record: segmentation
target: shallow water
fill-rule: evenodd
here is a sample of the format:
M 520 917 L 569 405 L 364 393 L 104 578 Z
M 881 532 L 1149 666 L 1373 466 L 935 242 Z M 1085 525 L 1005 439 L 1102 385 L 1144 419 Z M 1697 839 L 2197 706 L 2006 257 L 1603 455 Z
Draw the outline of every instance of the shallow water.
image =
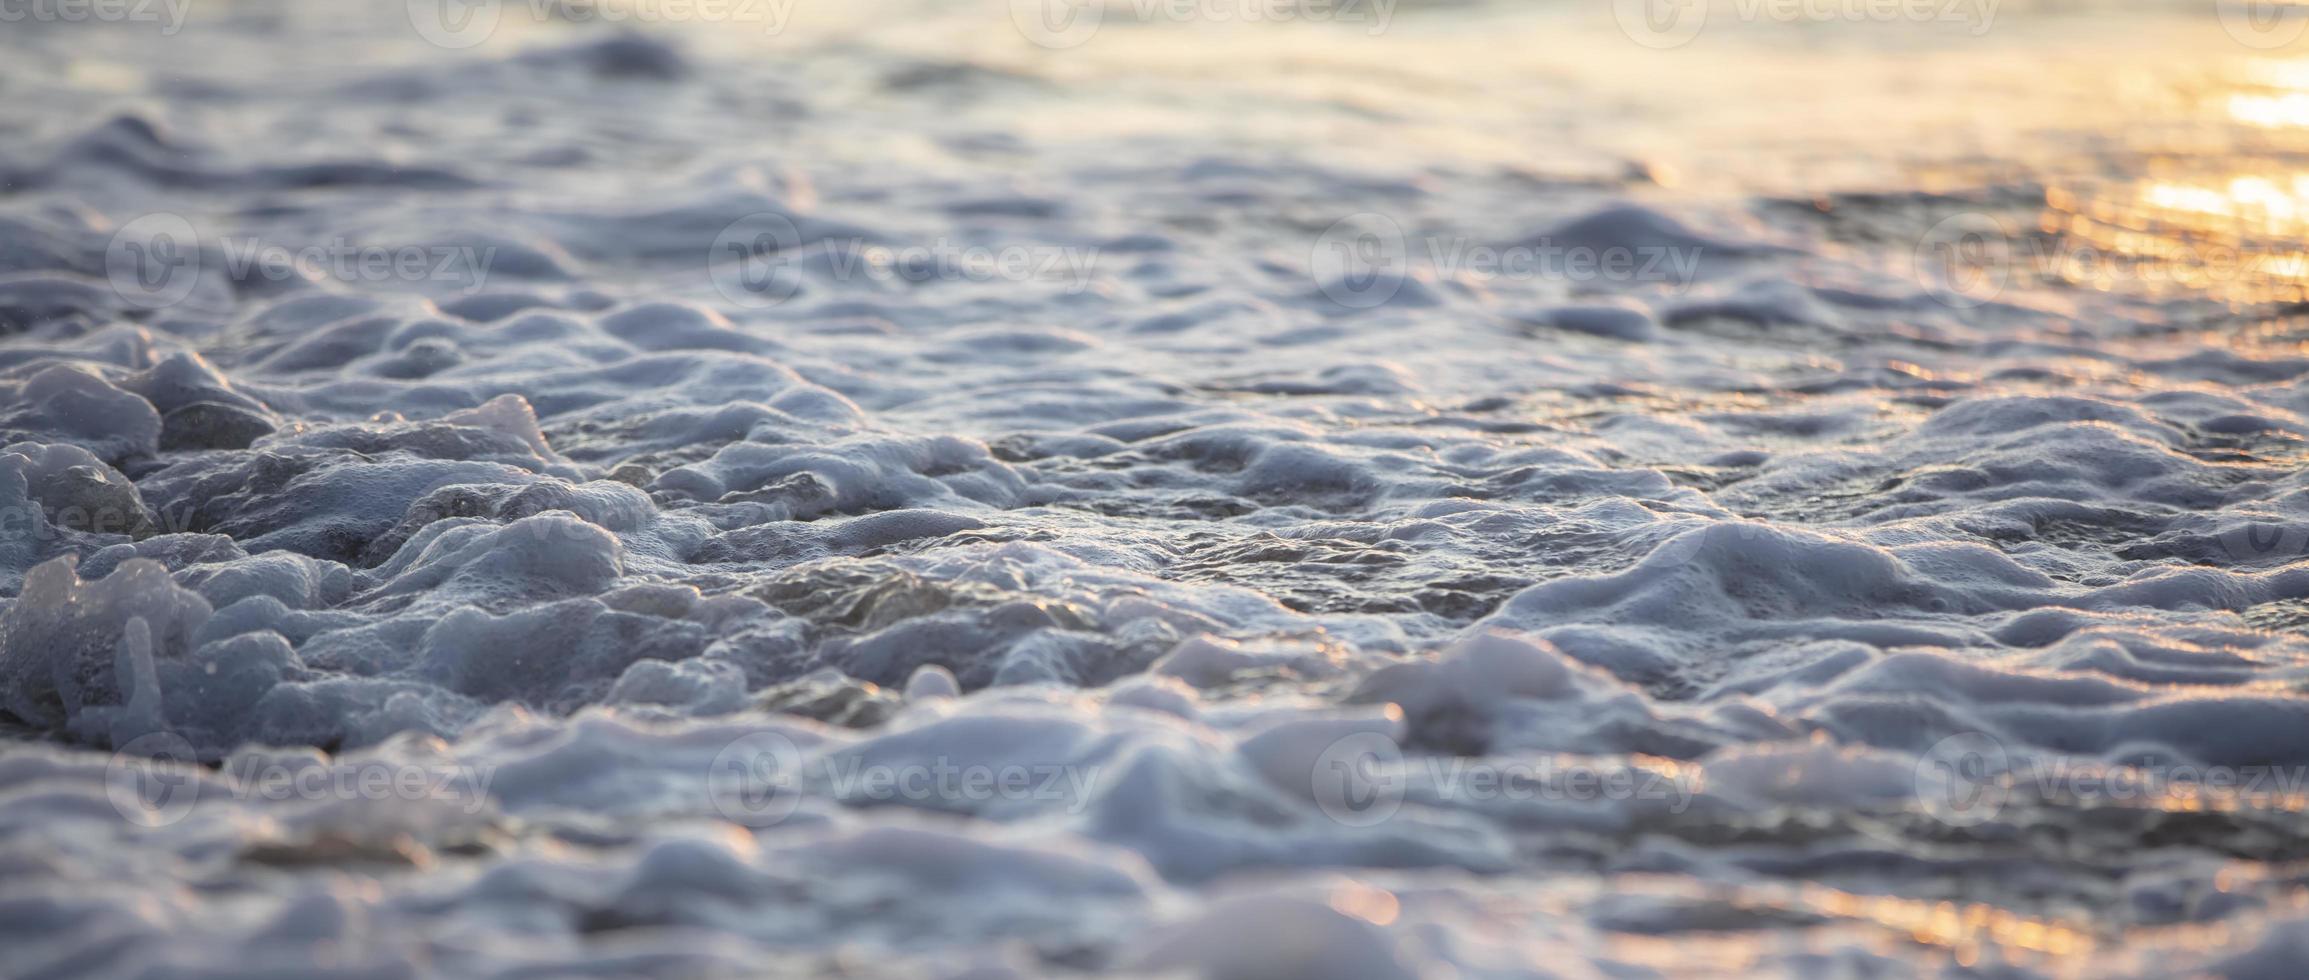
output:
M 2287 976 L 2309 949 L 2309 643 L 2309 394 L 2299 306 L 2309 275 L 2309 41 L 2225 7 L 2007 3 L 1922 24 L 1776 15 L 1755 1 L 1715 4 L 1689 40 L 1624 28 L 1609 6 L 1405 2 L 1246 25 L 1225 6 L 1114 5 L 1057 29 L 1003 3 L 759 3 L 604 19 L 482 3 L 460 32 L 432 6 L 196 2 L 174 21 L 0 24 L 0 518 L 0 972 L 12 976 L 599 975 L 988 976 L 1170 971 L 1228 977 L 2045 974 Z

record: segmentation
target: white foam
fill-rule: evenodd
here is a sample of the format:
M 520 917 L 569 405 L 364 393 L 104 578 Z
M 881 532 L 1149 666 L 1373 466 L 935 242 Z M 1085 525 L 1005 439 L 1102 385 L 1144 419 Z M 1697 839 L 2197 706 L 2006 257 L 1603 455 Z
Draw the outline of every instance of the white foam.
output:
M 2307 362 L 2277 319 L 2205 345 L 2197 299 L 2011 285 L 1993 302 L 1954 305 L 1905 275 L 1922 213 L 2045 199 L 2033 180 L 1959 196 L 1869 190 L 1815 203 L 1820 160 L 1881 148 L 1872 110 L 1773 123 L 1804 166 L 1757 165 L 1705 145 L 1689 195 L 1598 142 L 1633 118 L 1662 134 L 1753 133 L 1754 71 L 1678 77 L 1675 64 L 1779 65 L 1788 52 L 1717 21 L 1717 59 L 1661 60 L 1636 94 L 1584 59 L 1628 40 L 1540 5 L 1426 5 L 1370 45 L 1279 59 L 1221 27 L 1108 23 L 1080 50 L 1011 49 L 1010 11 L 855 4 L 871 33 L 796 21 L 779 34 L 519 22 L 471 51 L 422 45 L 395 4 L 382 26 L 267 2 L 203 7 L 181 37 L 13 24 L 0 74 L 16 90 L 0 170 L 0 958 L 7 975 L 1029 975 L 1144 971 L 1231 977 L 2038 973 L 2285 975 L 2303 947 L 2295 847 L 2308 758 Z M 251 244 L 336 242 L 452 259 L 443 275 L 368 277 L 240 262 Z M 1986 69 L 1923 44 L 1888 62 L 1827 29 L 1805 36 L 1865 93 Z M 1668 257 L 1656 276 L 1497 273 L 1474 248 Z M 138 281 L 118 250 L 170 215 L 195 227 L 171 282 Z M 1536 36 L 1544 72 L 1473 65 L 1470 51 Z M 1379 230 L 1378 252 L 1333 252 L 1339 227 Z M 2179 47 L 2208 13 L 2143 35 Z

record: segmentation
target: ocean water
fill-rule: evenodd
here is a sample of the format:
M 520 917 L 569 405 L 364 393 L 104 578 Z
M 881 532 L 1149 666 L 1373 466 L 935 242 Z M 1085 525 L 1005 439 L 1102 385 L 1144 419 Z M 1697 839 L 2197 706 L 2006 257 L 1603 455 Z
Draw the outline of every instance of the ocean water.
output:
M 0 976 L 594 976 L 991 977 L 2296 976 L 2309 956 L 2309 327 L 2309 10 L 2239 4 L 1963 3 L 1071 2 L 0 2 Z

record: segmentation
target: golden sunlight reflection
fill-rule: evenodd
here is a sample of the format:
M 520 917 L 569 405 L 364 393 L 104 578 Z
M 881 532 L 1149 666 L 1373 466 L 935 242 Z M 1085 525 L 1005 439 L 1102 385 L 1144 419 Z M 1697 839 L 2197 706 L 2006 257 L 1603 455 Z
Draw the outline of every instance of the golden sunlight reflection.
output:
M 2238 308 L 2309 302 L 2309 209 L 2309 58 L 2253 57 L 2216 71 L 2191 137 L 2150 138 L 2132 149 L 2141 157 L 2130 178 L 2049 182 L 2039 226 L 2044 238 L 2029 257 L 2037 279 L 2085 288 L 2159 296 L 2178 293 L 2214 299 Z
M 2245 89 L 2231 94 L 2226 102 L 2230 116 L 2238 122 L 2264 127 L 2309 127 L 2309 59 L 2261 59 L 2246 62 L 2241 81 Z
M 2309 127 L 2309 93 L 2294 92 L 2277 95 L 2254 93 L 2238 93 L 2230 96 L 2228 104 L 2230 115 L 2238 121 L 2262 127 Z
M 2027 915 L 1993 905 L 1916 899 L 1856 893 L 1808 883 L 1794 888 L 1760 887 L 1719 894 L 1714 899 L 1754 917 L 1794 921 L 1817 920 L 1841 942 L 1906 942 L 1947 948 L 1961 961 L 1977 957 L 1984 946 L 1994 946 L 2007 961 L 2043 965 L 2088 953 L 2098 942 L 2087 923 Z M 1687 961 L 1691 937 L 1678 937 L 1672 942 L 1648 936 L 1620 935 L 1612 937 L 1614 954 L 1634 963 L 1664 965 Z M 1762 957 L 1753 937 L 1728 935 L 1710 950 L 1711 957 L 1728 965 L 1754 961 Z
M 1533 175 L 1538 186 L 1623 184 L 1629 193 L 1733 199 L 1758 192 L 1800 197 L 1820 186 L 1905 186 L 1956 197 L 1984 188 L 2043 187 L 2041 203 L 2009 198 L 1992 205 L 2012 232 L 2012 279 L 2154 301 L 2207 302 L 2245 313 L 2309 301 L 2309 56 L 2277 57 L 2227 44 L 2142 44 L 2094 21 L 2066 20 L 2042 35 L 2015 34 L 2041 57 L 2024 70 L 1995 45 L 1943 52 L 1926 81 L 1938 95 L 1887 115 L 1877 97 L 1921 81 L 1880 70 L 1878 50 L 1819 48 L 1788 70 L 1758 70 L 1744 40 L 1765 45 L 1777 34 L 1730 34 L 1666 58 L 1629 58 L 1592 19 L 1518 9 L 1479 13 L 1480 31 L 1409 18 L 1381 37 L 1341 27 L 1117 21 L 1086 46 L 1055 55 L 997 31 L 967 41 L 971 57 L 1063 92 L 1088 94 L 1022 114 L 1005 102 L 999 122 L 1044 142 L 1175 134 L 1232 141 L 1323 144 L 1328 166 L 1389 165 L 1425 153 L 1441 174 L 1495 167 Z M 1617 107 L 1606 126 L 1563 108 L 1575 90 Z M 1824 73 L 1854 78 L 1852 98 L 1822 98 L 1813 82 Z M 884 38 L 893 47 L 944 51 L 951 37 Z M 1853 153 L 1858 145 L 1957 148 L 1956 152 Z M 1764 152 L 1750 136 L 1762 130 L 1780 135 Z M 1808 106 L 1804 121 L 1787 119 L 1789 104 Z M 2139 55 L 2109 61 L 2108 46 Z
M 2297 222 L 2305 195 L 2309 195 L 2309 174 L 2294 174 L 2287 178 L 2240 176 L 2231 178 L 2224 183 L 2212 185 L 2160 181 L 2146 185 L 2141 196 L 2143 204 L 2152 210 L 2168 212 L 2177 211 L 2230 219 L 2273 232 L 2282 231 Z
M 1393 924 L 1400 911 L 1399 901 L 1395 895 L 1385 890 L 1355 882 L 1346 882 L 1334 889 L 1329 903 L 1333 909 L 1343 914 L 1382 926 Z
M 2038 227 L 2043 236 L 2028 257 L 2036 279 L 2084 288 L 2159 296 L 2178 293 L 2214 299 L 2239 308 L 2309 301 L 2309 237 L 2309 59 L 2255 57 L 2216 72 L 2191 137 L 2149 138 L 2131 151 L 2141 155 L 2132 178 L 2050 181 Z
M 2048 189 L 2039 228 L 2044 234 L 2020 257 L 2037 279 L 2105 291 L 2124 290 L 2156 297 L 2177 292 L 2210 297 L 2237 307 L 2297 303 L 2309 298 L 2309 254 L 2298 245 L 2309 226 L 2309 173 L 2134 181 L 2116 186 L 2055 187 Z

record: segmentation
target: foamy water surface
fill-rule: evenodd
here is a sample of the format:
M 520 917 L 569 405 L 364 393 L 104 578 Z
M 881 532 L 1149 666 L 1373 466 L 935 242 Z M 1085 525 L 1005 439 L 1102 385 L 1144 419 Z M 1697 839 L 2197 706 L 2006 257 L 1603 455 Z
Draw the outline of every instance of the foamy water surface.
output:
M 155 19 L 0 24 L 0 765 L 0 973 L 12 976 L 994 976 L 1111 973 L 1334 978 L 1712 975 L 2293 975 L 2309 952 L 2308 336 L 2298 316 L 2309 274 L 2309 49 L 2221 6 L 1967 5 L 1925 24 L 1772 17 L 1758 3 L 1718 3 L 1688 39 L 1629 29 L 1607 6 L 1405 2 L 1254 23 L 1124 2 L 1061 24 L 1030 3 L 756 3 L 607 22 L 584 5 L 155 1 Z

